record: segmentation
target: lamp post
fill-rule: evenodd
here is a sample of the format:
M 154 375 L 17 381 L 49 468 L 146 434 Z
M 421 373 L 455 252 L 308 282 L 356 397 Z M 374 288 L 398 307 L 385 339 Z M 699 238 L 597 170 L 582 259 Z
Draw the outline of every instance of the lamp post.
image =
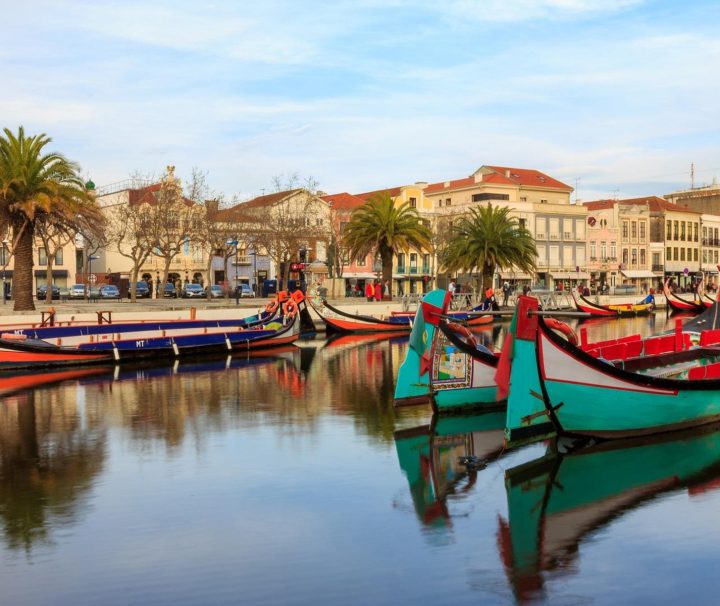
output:
M 2 301 L 5 306 L 7 297 L 6 294 L 6 270 L 8 262 L 8 248 L 7 246 L 9 242 L 6 238 L 2 241 L 3 263 L 2 288 Z
M 256 261 L 256 251 L 253 247 L 251 254 L 253 258 L 253 287 L 255 296 L 258 296 L 257 272 Z

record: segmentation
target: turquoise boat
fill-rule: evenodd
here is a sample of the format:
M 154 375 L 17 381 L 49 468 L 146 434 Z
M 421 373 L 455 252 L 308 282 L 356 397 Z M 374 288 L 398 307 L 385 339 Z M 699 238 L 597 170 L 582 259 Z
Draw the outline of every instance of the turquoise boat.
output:
M 399 371 L 395 394 L 396 405 L 430 402 L 437 412 L 487 408 L 500 405 L 495 377 L 499 359 L 492 351 L 476 342 L 476 337 L 467 326 L 455 322 L 446 314 L 451 297 L 445 290 L 434 290 L 425 297 L 415 319 L 405 360 Z
M 395 443 L 399 465 L 407 479 L 414 508 L 419 521 L 425 526 L 435 528 L 447 528 L 451 526 L 451 516 L 446 503 L 447 495 L 459 495 L 465 487 L 472 486 L 479 471 L 488 463 L 499 458 L 504 452 L 503 444 L 504 412 L 495 411 L 476 415 L 433 416 L 432 423 L 395 432 Z
M 410 335 L 408 347 L 405 359 L 399 369 L 395 387 L 394 400 L 395 406 L 422 404 L 430 403 L 430 386 L 429 373 L 431 357 L 430 353 L 435 331 L 444 309 L 447 309 L 452 296 L 448 291 L 437 289 L 426 294 L 417 310 Z
M 538 311 L 538 299 L 522 296 L 519 301 L 502 354 L 510 361 L 509 381 L 507 385 L 500 379 L 500 388 L 509 391 L 507 411 L 506 436 L 509 445 L 557 433 L 613 438 L 653 434 L 709 423 L 720 419 L 720 353 L 716 348 L 694 347 L 659 356 L 642 356 L 613 363 L 584 351 L 551 328 Z M 679 366 L 683 366 L 686 378 L 669 378 L 662 375 Z
M 564 446 L 563 440 L 551 442 L 544 456 L 508 470 L 505 476 L 508 519 L 499 518 L 498 543 L 501 558 L 517 601 L 523 603 L 545 598 L 545 574 L 551 572 L 553 579 L 578 569 L 576 560 L 582 540 L 629 511 L 634 510 L 661 494 L 686 489 L 692 495 L 720 487 L 720 433 L 717 424 L 659 436 L 605 442 L 563 454 L 558 451 Z

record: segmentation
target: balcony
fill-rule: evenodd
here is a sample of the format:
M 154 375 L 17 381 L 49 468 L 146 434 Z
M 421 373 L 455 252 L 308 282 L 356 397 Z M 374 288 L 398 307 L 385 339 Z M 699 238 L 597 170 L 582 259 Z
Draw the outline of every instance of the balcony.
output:
M 563 239 L 565 240 L 569 240 L 574 239 L 573 237 L 573 233 L 571 232 L 563 232 Z
M 252 264 L 252 256 L 246 255 L 248 256 L 242 256 L 244 255 L 237 256 L 237 258 L 233 255 L 230 259 L 231 265 L 244 266 L 248 266 Z
M 539 232 L 537 233 L 536 234 L 536 239 L 543 240 L 547 239 L 546 238 L 546 234 L 544 233 Z
M 656 272 L 660 272 L 664 271 L 664 265 L 662 264 L 652 264 L 651 267 L 651 271 Z
M 549 234 L 549 239 L 552 240 L 559 240 L 560 238 L 560 237 L 559 233 L 553 233 Z
M 396 273 L 401 274 L 405 274 L 406 272 L 406 267 L 403 265 L 398 265 L 396 269 Z

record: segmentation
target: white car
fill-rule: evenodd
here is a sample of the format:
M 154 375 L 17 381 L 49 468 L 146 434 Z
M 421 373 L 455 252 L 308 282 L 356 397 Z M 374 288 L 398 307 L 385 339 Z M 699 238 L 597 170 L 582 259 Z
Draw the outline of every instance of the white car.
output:
M 75 284 L 70 288 L 68 297 L 71 299 L 84 299 L 85 297 L 86 288 L 84 284 Z

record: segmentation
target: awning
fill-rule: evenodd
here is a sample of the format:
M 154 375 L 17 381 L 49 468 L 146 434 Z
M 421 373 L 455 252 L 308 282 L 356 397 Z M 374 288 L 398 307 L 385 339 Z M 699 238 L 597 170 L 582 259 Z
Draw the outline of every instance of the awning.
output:
M 501 279 L 520 280 L 530 280 L 534 279 L 534 276 L 530 274 L 519 272 L 514 272 L 501 272 Z
M 377 274 L 370 272 L 344 272 L 341 278 L 350 279 L 373 279 L 377 278 Z
M 69 271 L 65 269 L 52 269 L 52 277 L 68 277 Z M 35 269 L 34 272 L 35 277 L 44 277 L 48 274 L 46 269 Z
M 554 272 L 549 275 L 555 280 L 580 279 L 586 280 L 590 278 L 590 274 L 586 272 Z
M 633 279 L 637 278 L 638 279 L 644 278 L 649 279 L 653 279 L 657 277 L 652 271 L 646 270 L 622 270 L 621 273 L 626 278 Z

